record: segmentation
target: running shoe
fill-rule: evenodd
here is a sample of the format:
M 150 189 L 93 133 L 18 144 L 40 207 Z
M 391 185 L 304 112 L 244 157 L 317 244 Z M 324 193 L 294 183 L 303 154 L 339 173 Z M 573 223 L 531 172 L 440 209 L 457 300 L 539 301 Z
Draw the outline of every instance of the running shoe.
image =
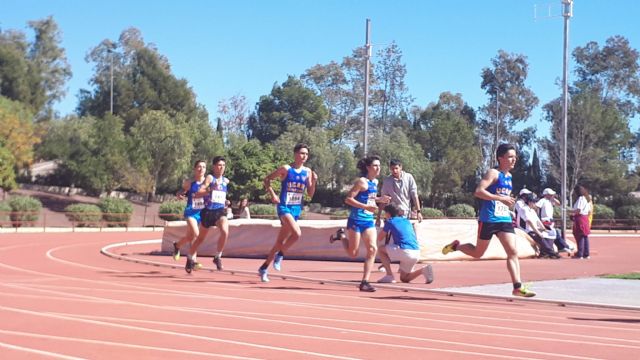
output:
M 528 290 L 528 287 L 526 286 L 522 286 L 522 287 L 518 289 L 514 289 L 512 293 L 514 295 L 512 296 L 523 297 L 533 297 L 536 295 L 535 292 Z
M 173 258 L 175 261 L 179 261 L 180 257 L 180 251 L 179 247 L 178 247 L 176 242 L 173 242 L 173 255 L 172 253 Z
M 341 240 L 346 237 L 344 228 L 339 228 L 341 229 L 337 230 L 335 234 L 330 236 L 329 240 L 331 244 L 335 242 L 336 241 Z
M 571 253 L 571 250 L 568 248 L 563 248 L 558 251 L 560 254 L 561 252 L 564 253 Z
M 454 240 L 454 241 L 444 247 L 443 246 L 442 253 L 444 255 L 446 255 L 451 252 L 456 251 L 458 246 L 461 243 L 457 240 Z
M 426 284 L 429 284 L 433 282 L 434 281 L 434 277 L 433 270 L 431 265 L 426 265 L 426 266 L 422 268 L 422 273 L 425 278 Z
M 190 274 L 194 268 L 194 261 L 189 258 L 188 257 L 185 266 L 185 271 Z
M 284 255 L 277 253 L 274 260 L 273 266 L 276 271 L 281 271 L 282 262 L 284 258 Z
M 365 292 L 375 292 L 376 290 L 376 288 L 372 286 L 369 282 L 365 281 L 362 281 L 359 286 L 359 290 Z
M 193 270 L 197 271 L 203 268 L 203 265 L 200 263 L 196 261 L 193 261 Z
M 259 275 L 262 282 L 268 282 L 270 281 L 268 277 L 267 270 L 265 269 L 259 269 Z
M 396 281 L 393 275 L 389 274 L 384 276 L 377 281 L 379 283 L 396 283 Z
M 218 271 L 219 271 L 223 270 L 223 266 L 222 264 L 221 257 L 217 256 L 214 256 L 213 261 Z

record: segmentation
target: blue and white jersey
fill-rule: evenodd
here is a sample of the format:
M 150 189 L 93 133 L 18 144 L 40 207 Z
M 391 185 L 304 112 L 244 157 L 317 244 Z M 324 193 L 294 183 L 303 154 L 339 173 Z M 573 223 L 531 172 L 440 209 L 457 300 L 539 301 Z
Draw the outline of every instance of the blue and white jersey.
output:
M 403 217 L 397 216 L 386 220 L 383 229 L 385 232 L 390 233 L 394 244 L 400 248 L 406 250 L 420 250 L 415 232 L 413 226 L 409 220 Z
M 193 181 L 190 186 L 189 190 L 187 192 L 187 203 L 185 209 L 185 214 L 190 214 L 202 210 L 205 206 L 205 197 L 195 197 L 193 196 L 199 189 L 203 182 L 197 181 Z
M 280 201 L 280 205 L 289 206 L 295 206 L 302 207 L 303 199 L 307 184 L 307 180 L 311 173 L 310 169 L 304 166 L 298 169 L 288 166 L 287 175 L 281 182 Z
M 377 190 L 378 180 L 376 179 L 371 180 L 364 178 L 367 182 L 367 189 L 358 193 L 354 198 L 357 201 L 363 204 L 376 205 L 375 199 L 377 195 Z M 374 213 L 364 209 L 352 207 L 349 217 L 356 220 L 374 220 Z
M 217 179 L 214 177 L 208 188 L 208 194 L 205 201 L 206 203 L 206 208 L 210 210 L 216 210 L 225 208 L 226 204 L 227 195 L 229 180 L 223 176 L 221 178 Z
M 499 201 L 491 200 L 482 200 L 480 211 L 479 221 L 491 223 L 512 222 L 510 211 L 508 206 Z M 504 196 L 510 196 L 512 189 L 512 174 L 506 175 L 503 172 L 499 172 L 498 180 L 486 189 L 489 193 Z

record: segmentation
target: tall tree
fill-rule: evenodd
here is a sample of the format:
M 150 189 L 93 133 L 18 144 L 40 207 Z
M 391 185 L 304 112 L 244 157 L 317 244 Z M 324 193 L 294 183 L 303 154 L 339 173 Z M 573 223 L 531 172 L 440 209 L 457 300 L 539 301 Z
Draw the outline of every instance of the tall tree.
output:
M 402 52 L 396 43 L 392 42 L 391 44 L 377 52 L 377 60 L 374 67 L 375 81 L 376 85 L 373 90 L 372 108 L 372 112 L 377 123 L 386 131 L 390 131 L 390 119 L 396 118 L 407 111 L 409 106 L 413 99 L 408 92 L 408 88 L 404 80 L 407 72 L 406 66 L 402 61 Z
M 65 85 L 72 75 L 71 68 L 67 61 L 65 50 L 59 45 L 62 41 L 61 36 L 61 32 L 56 22 L 50 16 L 42 20 L 30 21 L 29 25 L 35 33 L 35 39 L 30 49 L 29 58 L 33 64 L 35 70 L 41 77 L 40 84 L 44 92 L 45 99 L 44 104 L 44 109 L 40 109 L 45 119 L 50 119 L 53 115 L 53 104 L 63 98 L 66 94 Z
M 222 122 L 220 125 L 228 133 L 237 133 L 244 134 L 246 137 L 249 112 L 246 96 L 237 94 L 228 99 L 223 99 L 218 102 L 218 113 Z
M 139 119 L 131 129 L 131 162 L 135 169 L 139 169 L 140 173 L 150 175 L 154 183 L 150 192 L 153 196 L 159 188 L 166 190 L 173 190 L 178 187 L 182 175 L 187 172 L 191 165 L 189 162 L 193 147 L 189 132 L 185 126 L 186 120 L 183 114 L 178 114 L 173 117 L 161 111 L 149 111 Z
M 520 138 L 523 134 L 514 129 L 515 125 L 527 120 L 530 116 L 532 111 L 539 101 L 531 89 L 526 86 L 525 82 L 528 75 L 528 64 L 527 59 L 524 55 L 516 54 L 509 54 L 501 49 L 495 58 L 491 59 L 492 66 L 483 69 L 481 75 L 482 79 L 481 87 L 489 97 L 488 103 L 479 109 L 480 117 L 479 128 L 481 138 L 485 140 L 482 147 L 485 153 L 486 167 L 490 166 L 497 145 L 502 142 L 508 142 L 516 144 L 521 144 Z
M 376 130 L 372 131 L 371 142 L 372 154 L 378 154 L 382 159 L 382 173 L 386 173 L 389 159 L 399 159 L 403 164 L 403 169 L 413 174 L 419 189 L 420 195 L 425 197 L 431 192 L 432 179 L 434 175 L 430 162 L 423 156 L 423 149 L 403 132 L 399 129 L 393 129 L 390 134 L 385 133 L 380 130 Z
M 568 115 L 567 140 L 567 176 L 569 189 L 573 188 L 577 183 L 584 181 L 588 182 L 592 192 L 602 195 L 610 195 L 629 192 L 637 187 L 637 180 L 633 177 L 629 177 L 628 169 L 632 161 L 630 154 L 632 134 L 629 128 L 629 121 L 617 108 L 614 103 L 602 103 L 601 88 L 591 88 L 572 94 Z M 545 142 L 545 147 L 549 155 L 549 162 L 546 166 L 550 174 L 556 181 L 561 178 L 562 110 L 561 99 L 557 99 L 544 106 L 546 120 L 552 123 L 552 131 L 551 138 Z
M 0 188 L 3 194 L 3 201 L 6 192 L 11 190 L 17 187 L 16 179 L 15 166 L 15 160 L 12 153 L 1 144 L 0 145 Z
M 81 90 L 79 103 L 77 111 L 81 115 L 89 114 L 100 117 L 110 111 L 111 85 L 111 70 L 113 66 L 113 113 L 125 119 L 125 130 L 129 130 L 147 111 L 154 110 L 162 111 L 172 116 L 181 113 L 187 116 L 191 116 L 196 109 L 195 97 L 186 80 L 178 78 L 172 74 L 170 65 L 167 59 L 159 53 L 154 45 L 145 43 L 139 30 L 132 27 L 122 32 L 118 41 L 104 40 L 89 53 L 86 58 L 86 62 L 93 62 L 95 73 L 90 82 L 93 87 L 93 91 Z
M 294 124 L 276 140 L 275 147 L 283 158 L 290 160 L 294 146 L 298 143 L 306 143 L 310 148 L 310 155 L 307 165 L 313 169 L 318 175 L 318 188 L 342 189 L 342 187 L 351 183 L 355 174 L 355 161 L 349 148 L 345 144 L 331 143 L 331 132 L 326 129 L 318 127 L 312 128 L 307 128 L 298 124 Z
M 310 89 L 305 87 L 301 81 L 291 75 L 282 85 L 275 84 L 269 96 L 262 96 L 257 106 L 257 113 L 249 119 L 250 136 L 264 143 L 272 142 L 281 134 L 287 131 L 289 126 L 297 123 L 309 128 L 325 126 L 328 118 L 328 112 L 321 98 Z
M 536 193 L 540 195 L 543 188 L 542 184 L 544 180 L 541 166 L 540 159 L 537 152 L 537 148 L 534 147 L 531 160 L 531 164 L 529 173 L 527 177 L 531 183 L 527 184 L 527 188 Z
M 4 32 L 0 30 L 0 95 L 27 105 L 33 113 L 39 115 L 37 119 L 50 119 L 53 114 L 52 105 L 62 98 L 65 92 L 64 87 L 66 82 L 71 76 L 71 70 L 66 58 L 64 49 L 60 47 L 61 37 L 57 24 L 51 16 L 42 20 L 30 21 L 29 26 L 35 33 L 34 42 L 28 42 L 24 33 L 20 31 L 10 30 Z
M 33 115 L 25 104 L 15 101 L 10 100 L 0 95 L 0 144 L 12 154 L 17 170 L 26 168 L 32 163 L 34 155 L 34 146 L 40 142 L 40 138 L 35 131 L 35 127 L 33 123 Z
M 481 159 L 481 151 L 475 131 L 475 111 L 463 101 L 461 94 L 452 94 L 447 91 L 439 95 L 439 101 L 428 105 L 415 121 L 412 136 L 422 147 L 425 157 L 430 161 L 433 171 L 431 206 L 443 208 L 449 205 L 446 201 L 454 195 L 463 191 L 462 186 L 473 179 L 477 170 L 477 166 L 472 164 L 479 164 Z
M 635 49 L 631 48 L 628 40 L 620 35 L 608 38 L 605 45 L 601 48 L 597 42 L 592 41 L 581 47 L 577 47 L 573 52 L 573 56 L 576 62 L 576 68 L 575 72 L 577 76 L 575 86 L 579 88 L 586 88 L 598 90 L 604 103 L 613 103 L 626 117 L 634 117 L 640 110 L 640 75 L 639 52 Z

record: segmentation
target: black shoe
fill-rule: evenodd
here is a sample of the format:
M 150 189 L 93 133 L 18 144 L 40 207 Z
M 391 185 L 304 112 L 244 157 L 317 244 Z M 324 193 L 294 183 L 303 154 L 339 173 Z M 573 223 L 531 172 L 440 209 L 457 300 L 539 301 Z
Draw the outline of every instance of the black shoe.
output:
M 188 257 L 186 263 L 185 267 L 185 271 L 190 274 L 194 268 L 195 264 L 194 261 L 189 258 Z
M 339 228 L 341 229 L 337 230 L 335 234 L 330 236 L 330 243 L 334 243 L 336 241 L 344 239 L 346 236 L 344 228 Z
M 221 259 L 219 256 L 214 256 L 213 261 L 218 271 L 224 270 L 223 269 L 223 267 Z
M 359 290 L 365 292 L 375 292 L 376 290 L 376 288 L 372 286 L 369 282 L 364 281 L 362 282 L 361 282 L 359 286 Z

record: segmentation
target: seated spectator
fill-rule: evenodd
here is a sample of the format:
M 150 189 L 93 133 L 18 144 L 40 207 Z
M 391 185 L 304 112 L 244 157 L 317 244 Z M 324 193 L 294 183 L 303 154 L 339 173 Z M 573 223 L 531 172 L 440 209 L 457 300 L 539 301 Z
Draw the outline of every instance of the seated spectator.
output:
M 526 231 L 538 244 L 540 252 L 539 258 L 550 258 L 557 259 L 561 257 L 555 251 L 553 245 L 553 239 L 556 235 L 554 234 L 550 234 L 538 216 L 535 209 L 536 197 L 532 194 L 528 194 L 526 200 L 525 206 L 522 215 L 526 224 Z
M 533 193 L 529 189 L 523 188 L 519 193 L 518 197 L 514 206 L 514 214 L 512 216 L 515 221 L 514 223 L 514 227 L 519 228 L 526 229 L 526 223 L 522 217 L 523 209 L 526 205 L 526 199 L 528 195 Z
M 420 257 L 420 251 L 415 231 L 411 223 L 406 217 L 400 216 L 400 209 L 391 203 L 384 208 L 386 219 L 384 226 L 377 239 L 386 239 L 385 246 L 381 246 L 378 250 L 378 254 L 387 274 L 378 281 L 381 283 L 396 283 L 391 267 L 391 261 L 399 261 L 400 281 L 407 283 L 422 275 L 424 276 L 427 284 L 433 282 L 433 271 L 431 265 L 427 265 L 418 269 L 414 269 Z M 394 243 L 389 243 L 392 237 Z
M 239 207 L 238 218 L 250 219 L 251 217 L 249 208 L 248 204 L 248 200 L 247 198 L 243 198 L 240 202 Z
M 556 192 L 548 187 L 543 190 L 543 197 L 538 200 L 535 205 L 540 210 L 540 218 L 545 227 L 554 235 L 554 242 L 559 252 L 565 252 L 570 253 L 573 249 L 564 239 L 560 230 L 555 228 L 555 225 L 553 217 L 553 206 L 560 206 L 560 201 L 555 196 Z

